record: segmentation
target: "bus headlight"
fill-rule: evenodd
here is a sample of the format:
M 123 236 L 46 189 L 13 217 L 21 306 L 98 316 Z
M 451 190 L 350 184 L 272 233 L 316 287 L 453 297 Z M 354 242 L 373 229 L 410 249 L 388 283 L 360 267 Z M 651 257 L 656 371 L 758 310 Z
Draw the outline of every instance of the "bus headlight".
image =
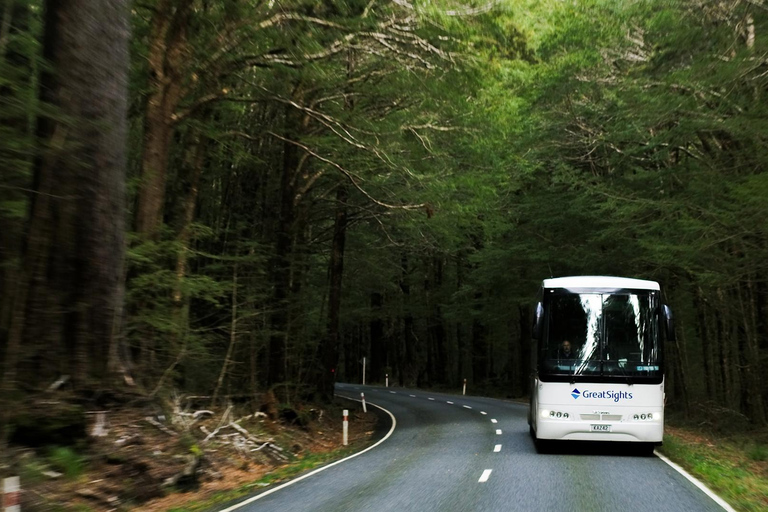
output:
M 566 412 L 543 409 L 540 412 L 542 418 L 549 419 L 568 419 L 570 414 Z

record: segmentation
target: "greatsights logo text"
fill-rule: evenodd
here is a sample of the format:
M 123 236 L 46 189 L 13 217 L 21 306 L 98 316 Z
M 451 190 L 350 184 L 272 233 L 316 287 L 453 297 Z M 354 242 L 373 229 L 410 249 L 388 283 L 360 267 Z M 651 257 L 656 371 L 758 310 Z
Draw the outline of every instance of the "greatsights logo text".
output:
M 618 402 L 621 400 L 630 400 L 634 397 L 631 392 L 610 390 L 604 391 L 593 391 L 585 390 L 581 393 L 576 387 L 571 392 L 572 398 L 577 399 L 581 396 L 585 399 L 609 399 Z

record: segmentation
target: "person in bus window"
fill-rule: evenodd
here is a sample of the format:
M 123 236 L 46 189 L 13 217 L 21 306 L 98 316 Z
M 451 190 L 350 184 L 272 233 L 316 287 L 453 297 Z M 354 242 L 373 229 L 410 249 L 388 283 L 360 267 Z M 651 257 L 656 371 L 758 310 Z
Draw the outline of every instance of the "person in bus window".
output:
M 572 349 L 571 344 L 569 340 L 564 340 L 559 348 L 558 355 L 559 359 L 572 359 L 576 358 L 575 353 Z

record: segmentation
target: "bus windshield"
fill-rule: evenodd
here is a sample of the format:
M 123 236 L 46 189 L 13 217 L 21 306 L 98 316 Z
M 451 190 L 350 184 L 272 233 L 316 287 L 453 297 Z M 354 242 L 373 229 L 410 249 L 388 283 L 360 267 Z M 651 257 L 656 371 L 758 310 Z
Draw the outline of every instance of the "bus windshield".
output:
M 659 302 L 658 293 L 654 291 L 603 293 L 576 293 L 564 291 L 554 292 L 544 299 L 547 318 L 546 333 L 541 347 L 539 372 L 542 377 L 585 377 L 612 380 L 638 381 L 657 380 L 662 377 L 661 350 L 659 336 Z

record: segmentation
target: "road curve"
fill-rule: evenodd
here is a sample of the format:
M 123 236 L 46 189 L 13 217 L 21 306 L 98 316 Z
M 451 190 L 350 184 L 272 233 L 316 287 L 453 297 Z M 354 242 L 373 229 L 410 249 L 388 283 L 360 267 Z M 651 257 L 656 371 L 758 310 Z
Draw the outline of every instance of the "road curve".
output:
M 457 396 L 414 390 L 337 384 L 337 395 L 358 398 L 363 390 L 367 401 L 380 405 L 396 417 L 397 425 L 390 438 L 372 450 L 269 494 L 265 490 L 249 503 L 218 508 L 227 512 L 310 511 L 562 511 L 723 511 L 721 507 L 672 468 L 656 457 L 641 457 L 614 445 L 579 445 L 545 455 L 537 453 L 528 434 L 525 405 L 487 398 Z M 360 406 L 350 402 L 350 408 Z

